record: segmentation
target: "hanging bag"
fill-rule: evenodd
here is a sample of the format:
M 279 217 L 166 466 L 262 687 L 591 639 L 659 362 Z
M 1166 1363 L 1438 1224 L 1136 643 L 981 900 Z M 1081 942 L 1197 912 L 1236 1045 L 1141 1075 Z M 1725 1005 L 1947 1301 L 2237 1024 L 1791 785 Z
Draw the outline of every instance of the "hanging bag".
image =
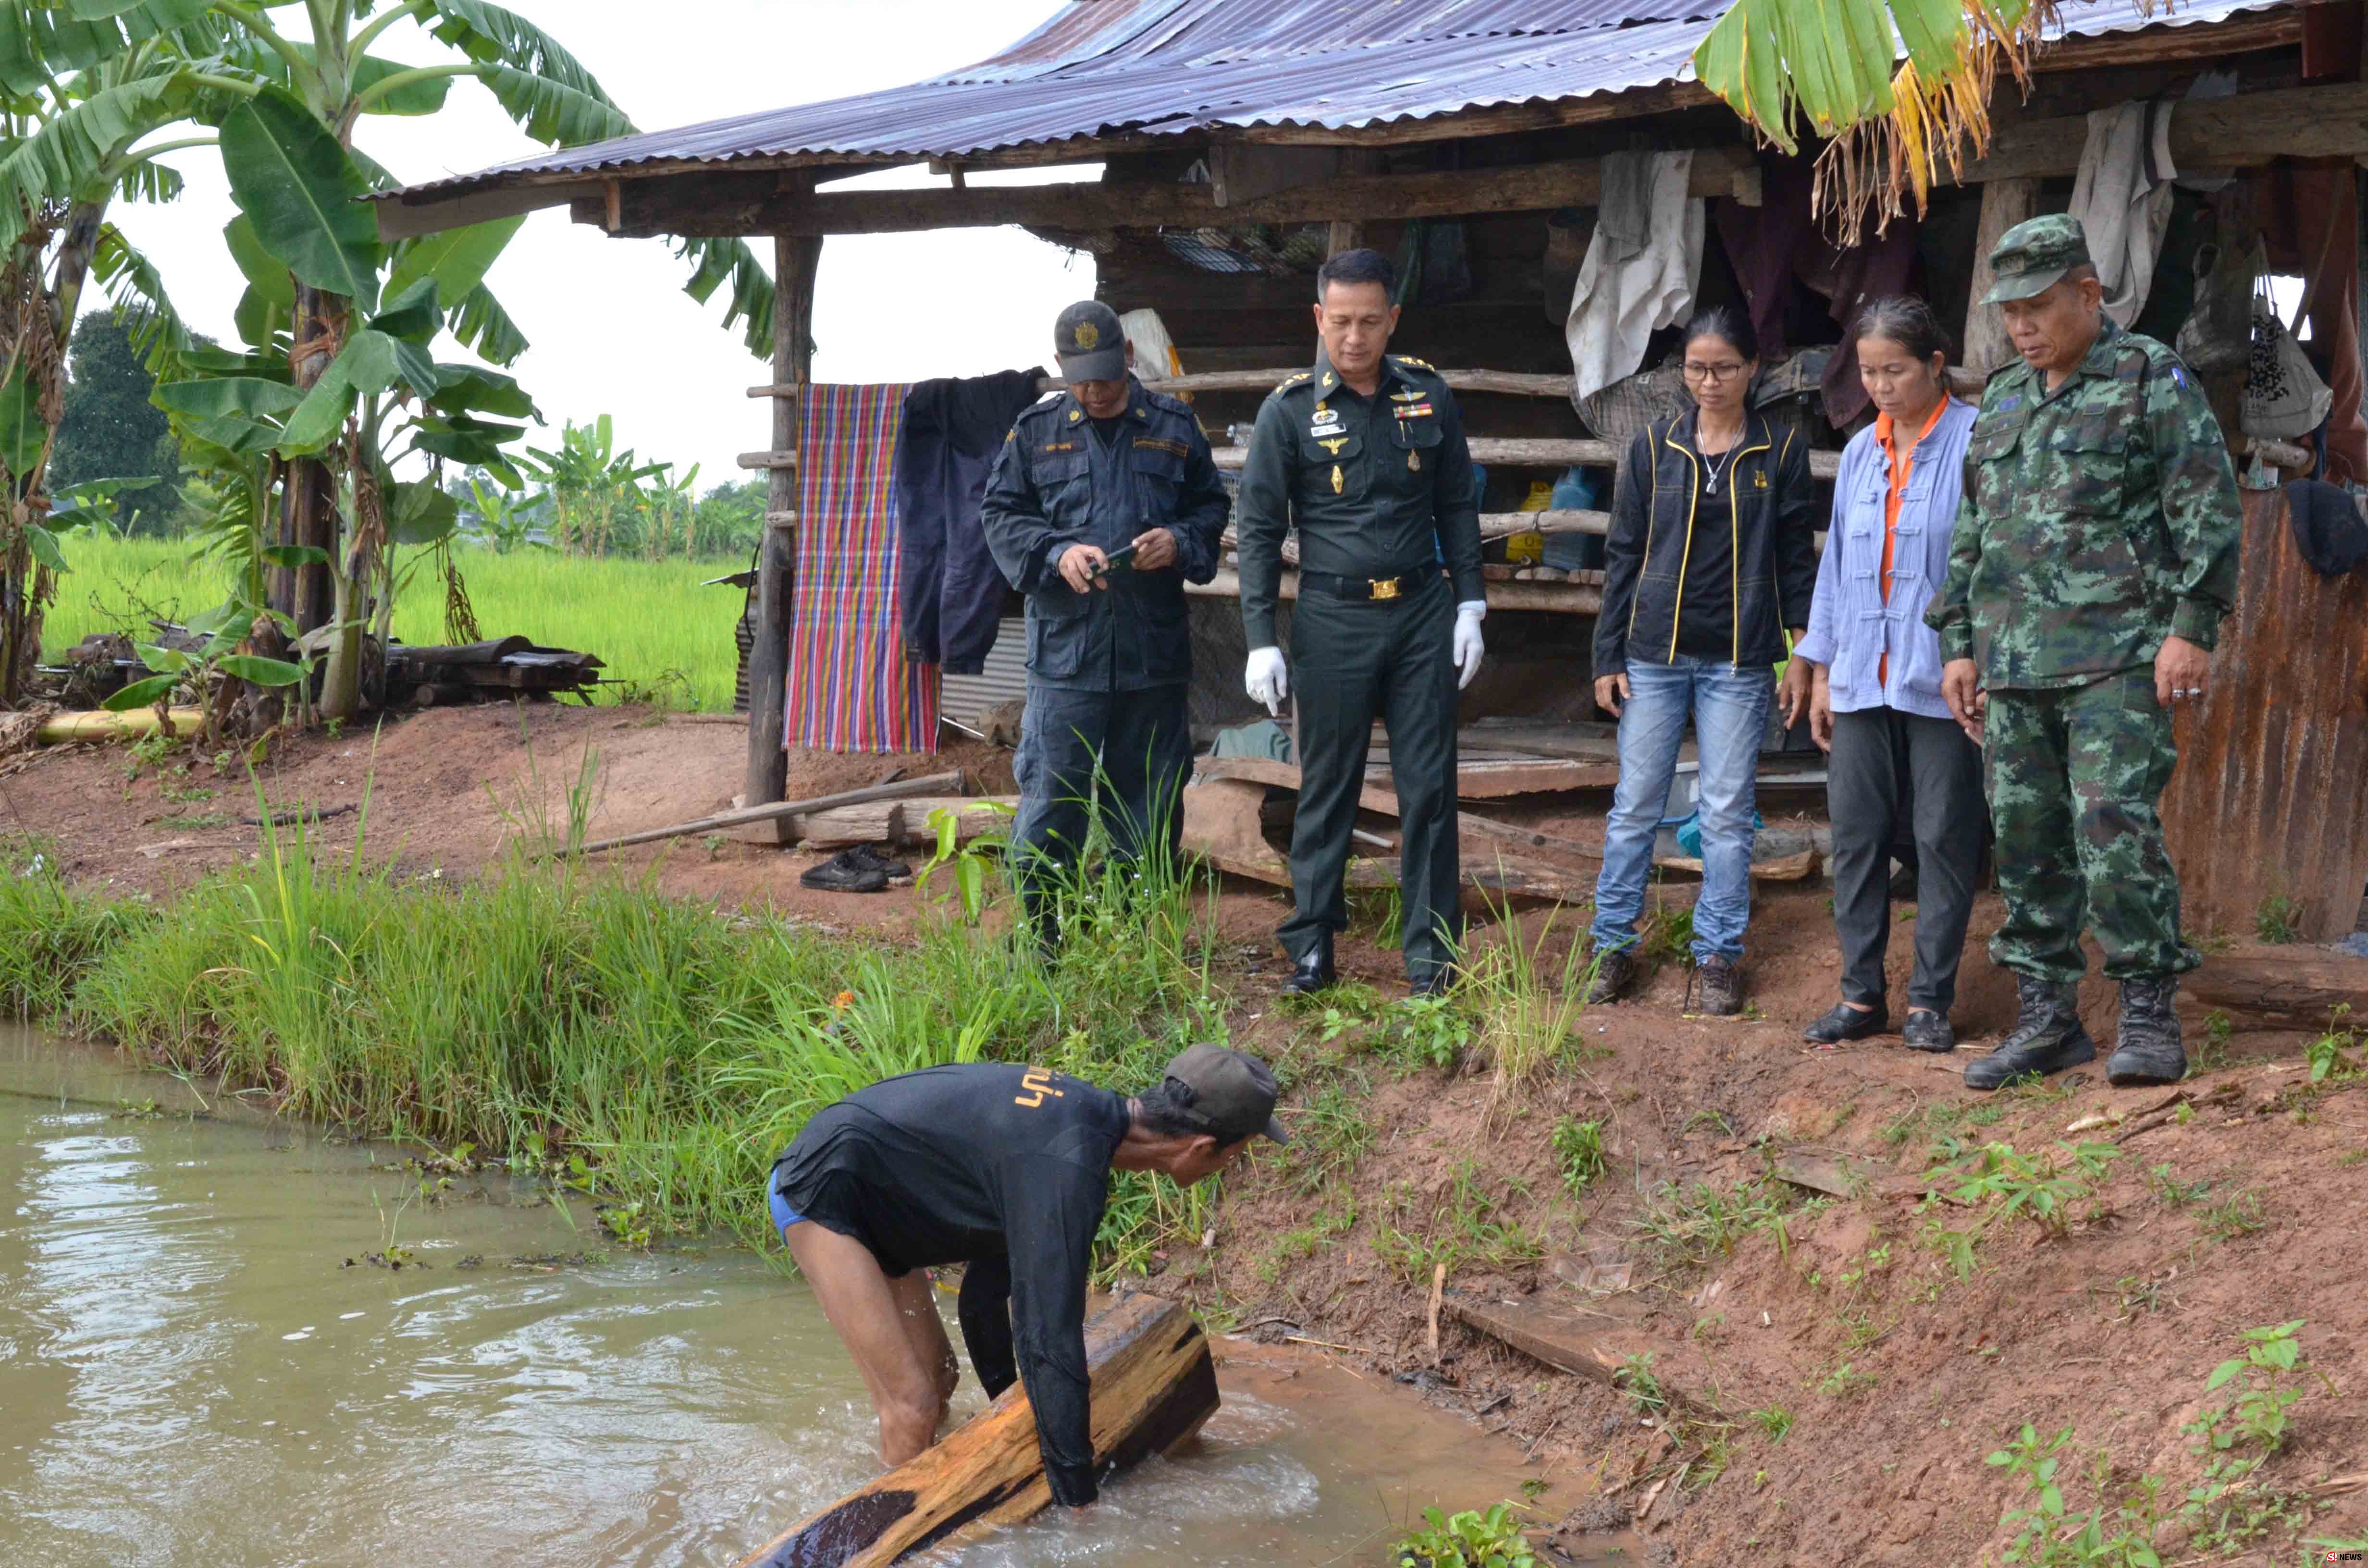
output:
M 2311 433 L 2326 420 L 2333 397 L 2279 315 L 2269 295 L 2266 278 L 2258 278 L 2252 303 L 2249 362 L 2241 402 L 2240 426 L 2246 436 L 2291 441 Z

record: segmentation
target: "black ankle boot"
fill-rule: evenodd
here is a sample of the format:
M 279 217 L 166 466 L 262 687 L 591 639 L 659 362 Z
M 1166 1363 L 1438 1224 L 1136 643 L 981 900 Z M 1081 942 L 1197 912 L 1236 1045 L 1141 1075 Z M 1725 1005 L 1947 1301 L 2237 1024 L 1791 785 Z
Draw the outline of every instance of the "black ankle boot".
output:
M 2172 1084 L 2184 1077 L 2187 1064 L 2179 1021 L 2173 1010 L 2177 978 L 2166 977 L 2123 981 L 2121 987 L 2122 1006 L 2116 1050 L 2107 1062 L 2107 1081 L 2117 1086 Z
M 2015 1081 L 2046 1075 L 2092 1061 L 2097 1050 L 2077 1015 L 2077 987 L 2026 976 L 2017 976 L 2021 1008 L 2016 1029 L 1992 1052 L 1968 1064 L 1964 1080 L 1971 1089 L 1992 1090 Z
M 1337 981 L 1333 957 L 1333 940 L 1330 932 L 1319 934 L 1315 941 L 1298 960 L 1291 976 L 1285 982 L 1281 989 L 1285 994 L 1310 994 L 1330 988 Z

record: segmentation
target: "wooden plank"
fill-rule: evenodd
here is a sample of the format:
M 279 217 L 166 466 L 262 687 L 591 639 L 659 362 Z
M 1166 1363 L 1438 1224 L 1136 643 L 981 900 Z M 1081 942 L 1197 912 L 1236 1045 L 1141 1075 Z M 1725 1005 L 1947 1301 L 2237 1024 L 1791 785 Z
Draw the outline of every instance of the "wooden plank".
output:
M 881 800 L 942 792 L 960 792 L 965 784 L 960 769 L 946 773 L 892 782 L 798 801 L 764 802 L 667 826 L 586 843 L 576 853 L 586 854 L 759 823 L 781 821 L 797 815 Z
M 2006 231 L 2032 215 L 2036 209 L 2040 183 L 2033 177 L 1990 179 L 1982 187 L 1964 355 L 1967 369 L 1982 376 L 2019 358 L 2008 336 L 2001 313 L 1997 307 L 1981 303 L 1996 278 L 1989 256 Z
M 1615 1376 L 1645 1342 L 1638 1329 L 1620 1319 L 1577 1307 L 1483 1300 L 1459 1292 L 1448 1292 L 1442 1303 L 1446 1314 L 1542 1362 L 1608 1387 L 1618 1387 Z M 1665 1397 L 1675 1406 L 1700 1413 L 1707 1408 L 1656 1369 L 1656 1377 Z
M 2202 968 L 2185 977 L 2182 989 L 2197 1006 L 2257 1024 L 2301 1030 L 2326 1029 L 2336 1008 L 2349 1006 L 2351 1025 L 2368 1024 L 2368 962 L 2346 956 L 2322 957 L 2303 949 L 2291 954 L 2208 955 Z
M 1789 1183 L 1835 1198 L 1853 1199 L 1874 1188 L 1880 1171 L 1873 1162 L 1856 1155 L 1796 1146 L 1784 1149 L 1774 1158 L 1771 1174 Z
M 1140 229 L 1466 215 L 1593 206 L 1600 200 L 1601 161 L 1584 158 L 1481 168 L 1349 176 L 1288 188 L 1238 205 L 1220 207 L 1207 183 L 1079 181 L 1028 186 L 789 193 L 772 189 L 763 178 L 723 173 L 628 183 L 617 233 L 628 234 L 733 235 L 761 232 L 806 234 L 905 233 L 1015 225 L 1064 230 Z M 1693 195 L 1714 198 L 1734 195 L 1738 175 L 1756 166 L 1749 149 L 1733 145 L 1696 149 L 1689 183 Z M 607 225 L 605 204 L 594 199 L 571 204 L 575 220 Z
M 1468 444 L 1473 460 L 1492 466 L 1552 468 L 1577 466 L 1617 468 L 1622 458 L 1622 449 L 1611 442 L 1590 438 L 1507 438 L 1470 437 Z M 1809 454 L 1811 477 L 1831 480 L 1839 472 L 1839 452 L 1813 449 Z M 1221 469 L 1239 469 L 1247 465 L 1247 448 L 1227 447 L 1212 450 L 1215 465 Z
M 388 650 L 389 661 L 428 666 L 497 663 L 508 655 L 524 653 L 534 648 L 531 639 L 518 634 L 466 645 L 426 646 L 397 644 Z
M 987 834 L 1007 829 L 1020 800 L 1018 795 L 988 796 L 924 796 L 824 809 L 785 819 L 786 831 L 808 849 L 837 848 L 864 844 L 905 844 L 935 840 L 928 820 L 938 809 L 955 812 L 957 843 L 967 843 Z
M 1617 782 L 1617 764 L 1594 764 L 1540 757 L 1508 763 L 1463 764 L 1457 769 L 1456 787 L 1459 799 L 1499 799 L 1517 795 L 1611 787 Z M 1242 778 L 1279 788 L 1298 789 L 1302 778 L 1297 766 L 1265 757 L 1204 757 L 1197 765 L 1197 776 L 1205 778 Z M 1368 794 L 1378 791 L 1390 804 L 1368 807 L 1397 814 L 1389 774 L 1385 768 L 1369 767 L 1365 788 Z
M 1536 374 L 1480 369 L 1442 370 L 1440 374 L 1453 391 L 1567 400 L 1571 391 L 1571 378 L 1565 375 Z M 1171 393 L 1211 392 L 1269 392 L 1298 371 L 1286 369 L 1255 369 L 1188 374 L 1147 383 L 1155 390 Z M 746 389 L 749 399 L 795 399 L 803 396 L 803 387 L 796 383 L 768 383 Z M 1064 390 L 1067 383 L 1059 377 L 1047 376 L 1037 378 L 1038 392 Z
M 2226 98 L 2182 100 L 2171 119 L 2169 136 L 2173 163 L 2182 171 L 2254 167 L 2282 157 L 2355 157 L 2368 153 L 2368 84 L 2350 83 L 2239 94 Z M 2086 117 L 2070 116 L 1999 128 L 1986 156 L 1968 161 L 1959 183 L 1989 183 L 2003 179 L 2058 176 L 2075 175 L 2086 136 Z M 1940 183 L 1952 183 L 1945 163 L 1939 173 Z
M 793 449 L 778 449 L 768 451 L 742 452 L 735 457 L 735 465 L 744 470 L 757 471 L 795 471 L 799 464 L 798 453 Z
M 739 1568 L 879 1568 L 935 1546 L 951 1549 L 1031 1517 L 1052 1502 L 1042 1473 L 1036 1425 L 1023 1388 L 1017 1384 L 925 1453 L 805 1518 L 740 1561 Z M 1188 1442 L 1221 1403 L 1207 1340 L 1184 1307 L 1147 1295 L 1135 1295 L 1107 1309 L 1087 1324 L 1092 1440 L 1097 1467 L 1127 1468 Z

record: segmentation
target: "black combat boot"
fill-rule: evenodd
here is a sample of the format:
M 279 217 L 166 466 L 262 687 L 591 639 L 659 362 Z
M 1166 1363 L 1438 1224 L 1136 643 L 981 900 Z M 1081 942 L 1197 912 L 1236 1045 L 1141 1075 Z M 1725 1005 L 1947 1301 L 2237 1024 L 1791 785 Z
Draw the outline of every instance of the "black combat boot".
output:
M 1312 994 L 1329 988 L 1336 983 L 1337 978 L 1333 956 L 1333 937 L 1329 931 L 1319 933 L 1315 941 L 1298 960 L 1292 974 L 1283 983 L 1282 990 L 1285 994 Z
M 2116 1050 L 2107 1062 L 2107 1081 L 2117 1086 L 2174 1084 L 2184 1077 L 2187 1064 L 2179 1023 L 2173 1010 L 2177 978 L 2166 976 L 2150 979 L 2123 981 L 2121 985 L 2122 1006 Z
M 1443 962 L 1432 966 L 1419 976 L 1410 979 L 1408 1000 L 1426 1000 L 1442 998 L 1450 994 L 1462 977 L 1459 968 L 1452 962 Z
M 2019 974 L 2017 982 L 2021 1006 L 2017 1027 L 1994 1051 L 1968 1064 L 1964 1079 L 1970 1088 L 1991 1091 L 2011 1082 L 2045 1075 L 2092 1061 L 2096 1054 L 2095 1045 L 2078 1019 L 2076 987 Z

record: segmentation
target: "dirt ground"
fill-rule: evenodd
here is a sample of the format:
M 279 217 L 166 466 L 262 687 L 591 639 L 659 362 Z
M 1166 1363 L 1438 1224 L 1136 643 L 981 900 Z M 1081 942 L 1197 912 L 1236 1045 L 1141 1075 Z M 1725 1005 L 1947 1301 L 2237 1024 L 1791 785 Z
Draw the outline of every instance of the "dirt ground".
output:
M 2307 1374 L 2290 1440 L 2261 1478 L 2289 1495 L 2288 1517 L 2254 1540 L 2191 1542 L 2163 1561 L 2293 1562 L 2297 1540 L 2368 1537 L 2368 1082 L 2312 1093 L 2303 1053 L 2312 1035 L 2243 1032 L 2215 1041 L 2191 1010 L 2190 1053 L 2212 1052 L 2185 1118 L 2144 1116 L 2166 1091 L 2110 1089 L 2093 1068 L 2044 1088 L 1982 1099 L 1962 1087 L 1962 1065 L 2012 1023 L 2013 988 L 1981 949 L 2000 915 L 1993 894 L 1977 906 L 1955 1017 L 1963 1047 L 1952 1060 L 1904 1051 L 1896 1036 L 1820 1051 L 1798 1034 L 1836 995 L 1839 970 L 1824 881 L 1759 888 L 1746 971 L 1756 1017 L 1723 1022 L 1683 1016 L 1684 969 L 1666 961 L 1635 999 L 1584 1017 L 1580 1067 L 1542 1087 L 1500 1088 L 1481 1066 L 1402 1074 L 1379 1060 L 1347 1063 L 1373 1085 L 1361 1111 L 1378 1137 L 1347 1179 L 1355 1216 L 1336 1243 L 1280 1266 L 1277 1246 L 1319 1203 L 1272 1154 L 1230 1183 L 1207 1245 L 1167 1259 L 1153 1288 L 1229 1306 L 1236 1332 L 1316 1344 L 1364 1377 L 1390 1379 L 1521 1444 L 1544 1475 L 1600 1492 L 1568 1524 L 1638 1529 L 1658 1562 L 1966 1564 L 1995 1558 L 2014 1538 L 2000 1517 L 2025 1499 L 1984 1457 L 2030 1425 L 2076 1429 L 2061 1475 L 2076 1517 L 2099 1496 L 2089 1468 L 2100 1454 L 2109 1506 L 2150 1475 L 2173 1512 L 2202 1468 L 2181 1432 L 2244 1330 L 2298 1319 Z M 243 767 L 130 768 L 122 747 L 56 748 L 0 768 L 6 824 L 50 839 L 74 879 L 160 893 L 255 853 L 255 790 L 274 808 L 366 806 L 369 841 L 408 875 L 474 874 L 536 824 L 564 824 L 570 790 L 598 753 L 591 835 L 630 832 L 728 809 L 742 782 L 742 729 L 626 710 L 549 707 L 431 710 L 378 731 L 297 743 L 272 756 L 250 788 Z M 1689 1421 L 1650 1424 L 1613 1388 L 1549 1369 L 1446 1317 L 1431 1354 L 1430 1279 L 1402 1275 L 1375 1244 L 1449 1205 L 1464 1165 L 1497 1221 L 1539 1237 L 1543 1256 L 1502 1274 L 1466 1265 L 1452 1286 L 1479 1300 L 1581 1300 L 1562 1284 L 1588 1264 L 1629 1263 L 1630 1288 L 1604 1302 L 1607 1345 L 1643 1356 Z M 2010 1217 L 1987 1223 L 1970 1279 L 1945 1266 L 1931 1238 L 1978 1215 L 1922 1195 L 1942 1139 L 2034 1152 L 2127 1135 L 2119 1157 L 2056 1233 Z M 611 856 L 675 895 L 772 907 L 822 926 L 894 935 L 925 913 L 909 888 L 875 895 L 811 893 L 794 881 L 812 858 L 739 840 L 692 838 Z M 1866 1161 L 1869 1186 L 1692 1264 L 1652 1244 L 1636 1222 L 1662 1185 L 1732 1187 L 1803 1151 Z M 1235 883 L 1219 909 L 1236 1043 L 1282 1058 L 1310 1049 L 1322 1017 L 1275 1003 L 1281 893 Z M 978 790 L 1009 790 L 1008 753 L 970 743 L 935 756 L 793 758 L 791 797 L 962 767 Z M 1565 1195 L 1548 1135 L 1565 1116 L 1604 1123 L 1607 1173 L 1577 1199 Z M 1353 933 L 1340 958 L 1383 1014 L 1397 990 L 1397 958 Z M 2082 993 L 2089 1029 L 2110 1044 L 2114 996 L 2098 977 Z M 361 812 L 314 827 L 324 847 L 350 846 Z M 1554 963 L 1578 920 L 1564 911 L 1543 946 Z M 1585 843 L 1600 826 L 1581 815 L 1552 829 Z M 1905 926 L 1890 955 L 1896 985 L 1910 960 Z M 1550 915 L 1520 917 L 1534 943 Z

